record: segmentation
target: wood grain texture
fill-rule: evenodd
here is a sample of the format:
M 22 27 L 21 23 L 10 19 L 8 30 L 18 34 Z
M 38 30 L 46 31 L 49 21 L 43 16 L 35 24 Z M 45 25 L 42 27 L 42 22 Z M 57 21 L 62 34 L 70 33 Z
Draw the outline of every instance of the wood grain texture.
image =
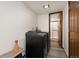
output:
M 50 25 L 49 29 L 50 35 L 50 39 L 55 37 L 53 37 L 54 34 L 53 33 L 54 31 L 58 32 L 58 41 L 59 39 L 58 43 L 62 48 L 62 12 L 54 12 L 56 13 L 51 13 L 49 16 L 50 20 L 49 18 L 49 27 Z M 51 23 L 57 23 L 58 24 L 57 28 L 59 29 L 54 30 L 53 28 L 53 24 Z M 57 16 L 57 19 L 53 18 Z M 54 24 L 54 26 L 55 26 L 55 25 Z
M 6 53 L 2 55 L 0 55 L 0 58 L 14 58 L 15 57 L 24 51 L 24 49 L 20 48 L 20 50 L 16 52 L 14 51 L 13 50 Z
M 79 2 L 75 2 L 77 1 L 74 2 L 70 2 L 69 9 L 70 9 L 69 14 L 69 18 L 70 24 L 69 22 L 70 26 L 70 33 L 69 31 L 70 35 L 70 48 L 69 46 L 70 52 L 70 57 L 79 57 L 79 5 L 78 7 L 79 3 Z

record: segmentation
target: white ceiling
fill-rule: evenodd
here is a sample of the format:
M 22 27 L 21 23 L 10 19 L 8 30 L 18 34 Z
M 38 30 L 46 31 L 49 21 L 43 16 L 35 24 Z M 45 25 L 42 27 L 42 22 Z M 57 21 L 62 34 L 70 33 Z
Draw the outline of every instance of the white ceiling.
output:
M 63 10 L 65 6 L 67 1 L 25 1 L 24 3 L 32 10 L 37 14 L 39 15 L 40 14 L 52 13 L 53 12 L 62 11 Z M 50 8 L 46 9 L 43 8 L 44 3 L 45 4 L 49 4 L 50 6 Z

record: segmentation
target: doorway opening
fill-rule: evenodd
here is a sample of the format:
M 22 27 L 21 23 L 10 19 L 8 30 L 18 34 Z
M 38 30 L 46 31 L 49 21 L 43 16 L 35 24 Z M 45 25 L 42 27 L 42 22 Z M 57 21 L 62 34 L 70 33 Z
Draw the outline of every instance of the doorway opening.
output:
M 49 27 L 50 39 L 51 46 L 57 48 L 62 48 L 62 11 L 60 12 L 50 13 L 49 16 Z

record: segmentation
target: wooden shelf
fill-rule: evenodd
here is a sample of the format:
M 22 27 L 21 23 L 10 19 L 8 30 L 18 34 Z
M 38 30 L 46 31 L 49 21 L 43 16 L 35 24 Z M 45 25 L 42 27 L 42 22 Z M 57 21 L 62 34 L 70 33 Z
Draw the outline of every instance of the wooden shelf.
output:
M 14 51 L 13 50 L 6 53 L 2 55 L 0 55 L 0 58 L 14 58 L 15 57 L 24 51 L 23 47 L 22 49 L 21 47 L 20 50 L 16 52 Z

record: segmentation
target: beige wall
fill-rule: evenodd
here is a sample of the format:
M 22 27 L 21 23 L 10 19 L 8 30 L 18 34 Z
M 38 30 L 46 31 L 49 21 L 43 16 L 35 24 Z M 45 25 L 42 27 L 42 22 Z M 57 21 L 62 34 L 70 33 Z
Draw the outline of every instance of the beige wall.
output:
M 45 32 L 49 32 L 49 15 L 47 14 L 42 14 L 44 15 L 39 15 L 37 18 L 37 25 L 40 30 Z
M 9 51 L 13 48 L 14 43 L 14 39 L 15 41 L 16 39 L 20 41 L 19 42 L 20 47 L 25 48 L 25 44 L 24 46 L 25 42 L 25 32 L 29 31 L 30 30 L 35 27 L 36 17 L 36 15 L 28 8 L 22 3 L 24 2 L 0 2 L 0 55 Z
M 69 40 L 68 37 L 68 30 L 69 32 L 68 27 L 68 3 L 67 1 L 65 8 L 64 6 L 63 17 L 63 46 L 65 51 L 68 57 L 69 53 L 68 55 L 68 48 L 69 50 L 68 45 L 69 47 L 68 40 Z

